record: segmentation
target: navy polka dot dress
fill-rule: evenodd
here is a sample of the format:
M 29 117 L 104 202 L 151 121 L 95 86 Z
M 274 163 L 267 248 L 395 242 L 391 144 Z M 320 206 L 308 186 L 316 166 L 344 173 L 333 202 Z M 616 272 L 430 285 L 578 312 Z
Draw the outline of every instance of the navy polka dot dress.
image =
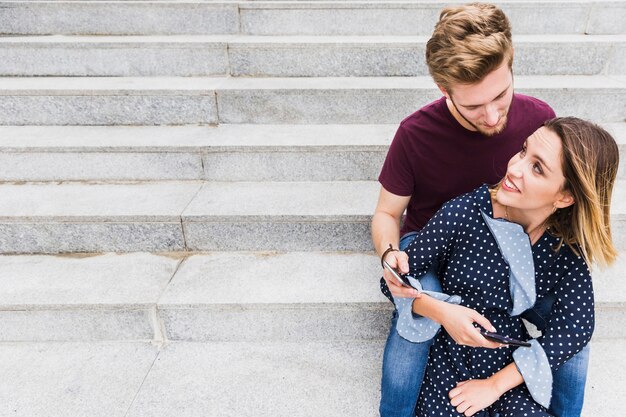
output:
M 516 227 L 520 226 L 501 220 L 494 220 L 489 188 L 485 185 L 445 204 L 419 233 L 406 251 L 409 256 L 410 275 L 418 277 L 426 273 L 431 265 L 436 262 L 444 293 L 461 297 L 461 305 L 474 309 L 491 321 L 500 334 L 524 340 L 530 338 L 519 315 L 537 300 L 549 294 L 557 296 L 551 316 L 541 337 L 531 341 L 531 348 L 504 347 L 499 349 L 473 348 L 456 344 L 443 328 L 436 334 L 416 411 L 418 416 L 459 416 L 449 399 L 448 394 L 460 381 L 487 378 L 514 361 L 524 378 L 525 383 L 507 392 L 489 408 L 476 414 L 482 416 L 547 416 L 552 386 L 551 370 L 556 369 L 585 346 L 590 340 L 594 325 L 594 303 L 590 272 L 584 260 L 576 255 L 565 245 L 554 252 L 558 239 L 546 233 L 531 247 L 525 234 L 527 251 L 507 241 L 507 256 L 503 255 L 503 238 L 489 225 L 494 222 L 501 222 Z M 528 278 L 522 278 L 513 286 L 511 278 L 514 267 L 522 277 L 526 268 L 521 260 L 526 253 L 530 259 L 530 288 L 521 292 L 519 285 L 527 285 Z

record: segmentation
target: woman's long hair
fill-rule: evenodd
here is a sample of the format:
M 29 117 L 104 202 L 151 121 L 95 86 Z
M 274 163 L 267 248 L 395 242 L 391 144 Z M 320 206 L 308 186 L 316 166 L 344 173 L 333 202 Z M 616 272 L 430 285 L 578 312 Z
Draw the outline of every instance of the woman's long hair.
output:
M 616 259 L 617 253 L 612 241 L 610 221 L 610 204 L 619 162 L 619 150 L 614 138 L 602 128 L 590 122 L 572 117 L 562 117 L 545 121 L 544 126 L 558 135 L 563 143 L 562 164 L 565 181 L 563 189 L 570 192 L 574 199 L 574 204 L 558 210 L 547 219 L 546 226 L 551 234 L 561 239 L 557 249 L 565 243 L 585 259 L 588 265 L 595 263 L 601 266 L 608 266 Z

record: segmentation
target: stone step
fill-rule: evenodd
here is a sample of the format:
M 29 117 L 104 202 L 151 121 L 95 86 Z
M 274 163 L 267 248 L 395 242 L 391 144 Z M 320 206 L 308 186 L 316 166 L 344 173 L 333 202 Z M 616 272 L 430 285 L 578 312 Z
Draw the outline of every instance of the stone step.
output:
M 379 192 L 379 183 L 371 181 L 318 182 L 161 182 L 130 184 L 0 184 L 0 253 L 31 253 L 169 251 L 267 251 L 367 251 L 372 250 L 369 225 Z M 617 248 L 626 249 L 626 183 L 621 179 L 616 185 L 612 208 L 613 235 Z
M 0 39 L 0 76 L 190 76 L 297 77 L 358 76 L 418 76 L 429 75 L 424 58 L 427 36 L 373 36 L 270 37 L 232 35 L 228 36 L 49 36 L 9 37 Z M 515 75 L 566 75 L 623 74 L 626 63 L 626 35 L 597 36 L 575 35 L 521 35 L 514 38 L 516 53 L 514 71 Z
M 378 417 L 383 342 L 350 341 L 346 342 L 280 342 L 200 343 L 176 342 L 158 346 L 140 342 L 40 343 L 0 344 L 0 372 L 7 376 L 0 385 L 2 408 L 15 417 L 64 417 L 68 415 L 79 417 L 192 417 L 201 415 L 230 417 L 281 416 L 307 417 L 312 415 L 358 417 Z M 582 417 L 623 415 L 626 411 L 622 397 L 625 380 L 621 373 L 615 371 L 626 367 L 623 353 L 626 348 L 626 339 L 592 340 L 589 372 Z
M 176 180 L 239 181 L 325 181 L 376 180 L 397 125 L 245 125 L 140 127 L 106 126 L 0 126 L 0 177 L 4 182 L 27 181 L 145 181 Z M 622 159 L 626 159 L 626 123 L 605 123 L 604 127 L 612 133 L 618 142 Z M 626 164 L 621 164 L 618 177 L 626 180 Z
M 268 181 L 320 181 L 373 180 L 377 178 L 389 145 L 397 129 L 397 125 L 220 125 L 216 127 L 202 126 L 163 127 L 75 126 L 0 126 L 0 177 L 5 181 L 149 180 Z
M 247 34 L 262 35 L 393 35 L 430 35 L 439 16 L 441 9 L 450 4 L 445 1 L 413 2 L 384 1 L 376 2 L 328 2 L 288 1 L 286 2 L 250 2 L 240 4 L 241 22 L 242 31 Z M 626 24 L 623 18 L 625 11 L 624 3 L 620 1 L 593 3 L 582 1 L 553 2 L 549 1 L 513 1 L 497 1 L 510 19 L 514 34 L 622 34 L 626 33 Z
M 0 256 L 0 280 L 4 289 L 0 296 L 0 314 L 3 324 L 0 334 L 0 342 L 51 341 L 151 341 L 158 343 L 171 341 L 216 342 L 276 342 L 383 341 L 388 333 L 392 306 L 380 292 L 378 282 L 381 273 L 378 257 L 369 253 L 293 252 L 216 252 L 181 256 L 142 253 L 122 254 L 94 254 L 79 256 Z M 623 255 L 611 269 L 594 272 L 597 319 L 594 340 L 626 338 L 626 330 L 612 324 L 623 321 L 626 311 L 626 284 L 622 276 L 626 262 Z
M 290 124 L 320 124 L 397 123 L 417 108 L 439 97 L 440 93 L 429 77 L 409 77 L 247 78 L 157 77 L 151 78 L 99 77 L 42 77 L 28 78 L 0 77 L 0 125 L 139 125 L 235 123 Z M 599 122 L 622 122 L 626 117 L 626 76 L 598 76 L 520 76 L 515 78 L 517 91 L 540 98 L 551 104 L 559 115 L 574 115 Z
M 0 8 L 0 28 L 6 34 L 86 34 L 103 35 L 206 34 L 305 35 L 430 35 L 440 11 L 448 3 L 434 0 L 427 2 L 391 1 L 262 1 L 222 2 L 188 1 L 2 1 Z M 497 2 L 511 19 L 514 34 L 626 34 L 626 25 L 623 17 L 626 10 L 623 1 L 572 1 L 514 0 Z

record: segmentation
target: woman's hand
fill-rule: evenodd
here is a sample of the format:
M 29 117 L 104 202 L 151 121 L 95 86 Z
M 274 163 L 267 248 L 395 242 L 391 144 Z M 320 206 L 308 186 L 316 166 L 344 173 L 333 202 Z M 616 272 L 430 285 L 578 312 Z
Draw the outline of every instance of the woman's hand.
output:
M 421 298 L 421 293 L 411 287 L 409 287 L 398 281 L 387 269 L 383 269 L 383 276 L 391 293 L 394 297 L 407 298 Z M 399 251 L 391 251 L 386 256 L 384 260 L 393 268 L 401 274 L 409 273 L 408 256 L 405 252 Z
M 474 310 L 463 306 L 446 303 L 439 317 L 439 321 L 453 340 L 460 345 L 475 347 L 491 348 L 493 349 L 501 347 L 503 345 L 488 340 L 481 335 L 479 329 L 474 326 L 475 322 L 487 330 L 494 332 L 497 331 L 489 321 L 489 320 Z
M 478 379 L 459 382 L 456 387 L 449 392 L 450 402 L 452 406 L 456 407 L 457 412 L 464 414 L 466 416 L 471 416 L 483 409 L 488 407 L 500 398 L 501 394 L 493 380 L 489 379 Z

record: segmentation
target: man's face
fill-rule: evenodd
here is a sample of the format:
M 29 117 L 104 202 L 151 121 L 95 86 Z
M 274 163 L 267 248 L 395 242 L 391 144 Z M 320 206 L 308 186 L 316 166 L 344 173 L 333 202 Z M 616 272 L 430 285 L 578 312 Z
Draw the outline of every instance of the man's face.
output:
M 507 122 L 507 116 L 513 96 L 513 75 L 505 61 L 502 66 L 488 74 L 482 81 L 474 84 L 454 84 L 449 92 L 443 91 L 447 98 L 449 107 L 453 115 L 461 125 L 470 130 L 478 131 L 486 136 L 492 136 L 503 131 Z

